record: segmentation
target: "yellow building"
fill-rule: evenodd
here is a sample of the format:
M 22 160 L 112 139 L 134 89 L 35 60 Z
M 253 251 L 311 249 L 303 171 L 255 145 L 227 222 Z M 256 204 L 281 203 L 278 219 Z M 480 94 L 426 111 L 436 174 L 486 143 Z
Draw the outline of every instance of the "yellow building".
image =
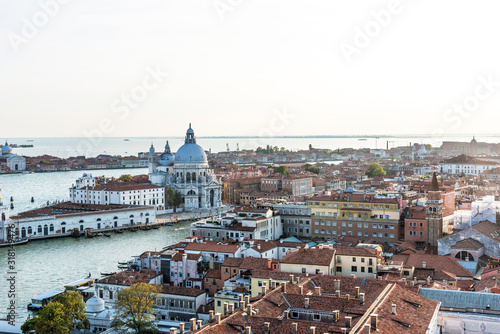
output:
M 372 194 L 337 193 L 330 196 L 314 196 L 308 199 L 307 205 L 311 210 L 312 230 L 311 236 L 337 241 L 342 236 L 346 236 L 357 237 L 361 242 L 385 244 L 391 246 L 400 239 L 400 228 L 399 221 L 402 204 L 401 199 L 396 197 L 385 197 L 380 195 Z

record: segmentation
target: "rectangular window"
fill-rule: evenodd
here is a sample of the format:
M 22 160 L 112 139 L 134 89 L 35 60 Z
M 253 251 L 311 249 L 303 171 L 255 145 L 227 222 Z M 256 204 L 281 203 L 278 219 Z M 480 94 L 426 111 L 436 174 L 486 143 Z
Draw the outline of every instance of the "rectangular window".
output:
M 351 271 L 353 272 L 357 272 L 357 266 L 351 266 Z

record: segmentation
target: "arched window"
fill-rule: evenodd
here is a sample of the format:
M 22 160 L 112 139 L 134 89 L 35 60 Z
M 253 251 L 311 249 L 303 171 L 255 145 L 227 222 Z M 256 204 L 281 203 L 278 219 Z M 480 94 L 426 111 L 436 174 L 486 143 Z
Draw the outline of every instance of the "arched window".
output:
M 52 224 L 50 224 L 49 229 L 50 232 L 54 232 L 54 225 Z
M 98 218 L 97 221 L 101 221 L 101 218 Z
M 32 227 L 30 226 L 28 226 L 28 231 L 27 229 L 28 233 L 28 234 L 32 234 Z
M 195 182 L 196 182 L 196 174 L 194 171 L 192 174 L 192 181 Z
M 37 231 L 40 235 L 42 232 L 42 226 L 40 225 L 38 225 Z
M 462 260 L 475 261 L 473 255 L 466 251 L 461 251 L 456 254 L 455 258 Z

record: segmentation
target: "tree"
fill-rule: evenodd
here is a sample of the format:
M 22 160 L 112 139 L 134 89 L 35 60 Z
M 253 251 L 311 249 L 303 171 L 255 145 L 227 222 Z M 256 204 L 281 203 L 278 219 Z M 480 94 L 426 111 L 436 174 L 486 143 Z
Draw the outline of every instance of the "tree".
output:
M 320 173 L 320 169 L 318 167 L 308 164 L 306 164 L 305 166 L 304 164 L 305 170 L 306 171 L 313 173 L 318 174 Z
M 85 312 L 85 303 L 83 302 L 83 298 L 78 292 L 74 291 L 66 291 L 66 292 L 55 297 L 53 301 L 61 303 L 64 307 L 65 311 L 65 315 L 67 319 L 68 324 L 70 324 L 70 329 L 75 327 L 78 329 L 88 328 L 88 323 L 87 318 Z
M 272 167 L 274 171 L 274 173 L 279 173 L 284 175 L 288 175 L 289 173 L 289 171 L 288 166 L 281 166 L 277 167 Z
M 376 163 L 373 163 L 369 165 L 368 169 L 365 174 L 370 177 L 383 176 L 387 175 L 386 174 L 386 172 L 384 169 L 380 164 Z
M 154 318 L 152 309 L 159 291 L 159 287 L 145 283 L 139 283 L 118 292 L 116 302 L 114 306 L 117 312 L 115 317 L 111 323 L 111 327 L 119 331 L 123 331 L 132 330 L 132 332 L 137 334 L 148 333 L 157 333 L 159 332 L 154 322 Z
M 21 330 L 25 333 L 29 333 L 34 330 L 37 333 L 45 334 L 46 333 L 62 333 L 60 334 L 70 333 L 75 327 L 78 329 L 88 328 L 88 321 L 84 310 L 85 308 L 85 304 L 81 295 L 78 292 L 68 291 L 58 296 L 38 312 L 35 317 L 27 321 L 22 325 Z
M 130 174 L 125 174 L 121 175 L 118 179 L 119 181 L 126 182 L 130 181 L 132 179 L 132 175 Z
M 180 192 L 176 190 L 172 187 L 168 185 L 165 188 L 165 203 L 169 206 L 174 208 L 174 212 L 175 212 L 177 207 L 182 203 L 182 196 Z

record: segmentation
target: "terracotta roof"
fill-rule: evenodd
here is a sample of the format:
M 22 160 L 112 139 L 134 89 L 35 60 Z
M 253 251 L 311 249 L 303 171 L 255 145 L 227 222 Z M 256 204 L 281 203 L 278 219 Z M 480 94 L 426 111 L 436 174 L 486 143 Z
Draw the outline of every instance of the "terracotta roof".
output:
M 450 247 L 452 248 L 469 249 L 473 249 L 476 250 L 482 248 L 480 247 L 484 247 L 484 244 L 476 240 L 471 238 L 468 238 L 455 243 L 456 244 Z
M 187 260 L 196 261 L 197 261 L 201 258 L 201 254 L 196 254 L 180 252 L 178 252 L 173 256 L 171 261 L 182 261 L 183 259 L 183 255 L 186 254 L 187 256 Z
M 239 249 L 239 245 L 234 245 L 224 244 L 214 241 L 207 241 L 205 242 L 193 242 L 187 243 L 184 248 L 187 252 L 188 250 L 197 251 L 217 252 L 226 253 L 235 253 Z
M 128 270 L 116 273 L 112 275 L 101 279 L 97 282 L 104 284 L 110 284 L 126 286 L 130 286 L 134 284 L 141 283 L 148 283 L 154 278 L 162 274 L 158 274 L 153 270 L 142 269 L 140 272 L 136 272 Z
M 400 261 L 404 262 L 404 267 L 413 267 L 420 270 L 426 270 L 430 272 L 434 271 L 434 273 L 439 272 L 446 272 L 451 273 L 459 277 L 474 277 L 471 273 L 458 263 L 458 260 L 449 256 L 430 254 L 411 254 L 407 255 L 393 255 L 393 261 Z M 434 274 L 428 275 L 432 277 Z M 425 262 L 425 268 L 423 267 Z
M 161 285 L 161 293 L 166 294 L 177 295 L 195 297 L 205 293 L 205 291 L 200 289 L 190 288 L 175 286 Z
M 297 264 L 310 264 L 314 265 L 327 266 L 331 264 L 333 260 L 335 254 L 335 250 L 328 247 L 323 247 L 322 249 L 318 248 L 313 248 L 307 249 L 303 248 L 296 251 L 292 251 L 283 257 L 280 262 L 282 263 Z

